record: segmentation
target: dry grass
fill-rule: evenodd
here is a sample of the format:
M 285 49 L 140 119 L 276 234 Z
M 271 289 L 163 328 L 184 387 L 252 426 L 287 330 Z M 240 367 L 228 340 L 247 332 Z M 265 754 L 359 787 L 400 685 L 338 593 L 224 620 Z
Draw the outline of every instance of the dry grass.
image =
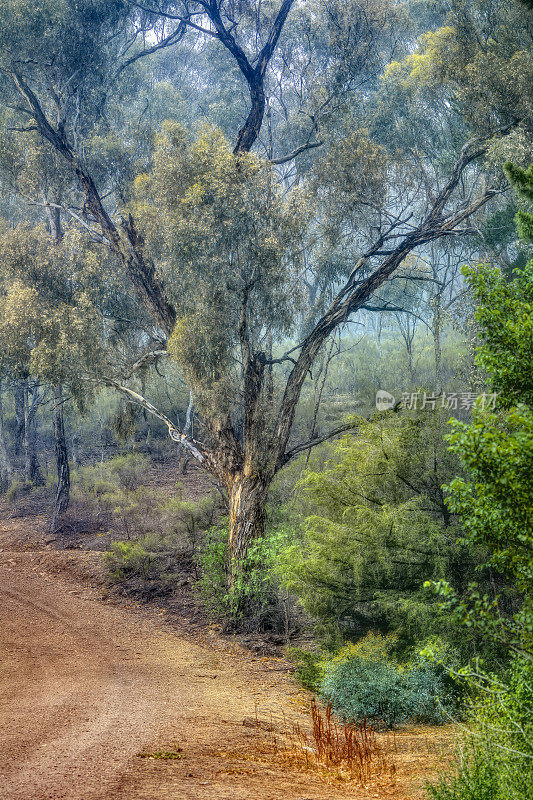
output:
M 378 741 L 375 729 L 365 721 L 357 725 L 343 723 L 334 719 L 330 704 L 322 711 L 314 699 L 310 702 L 311 727 L 309 732 L 305 731 L 299 723 L 273 737 L 278 757 L 301 764 L 337 779 L 354 782 L 362 786 L 379 778 L 394 779 L 396 768 L 391 749 Z

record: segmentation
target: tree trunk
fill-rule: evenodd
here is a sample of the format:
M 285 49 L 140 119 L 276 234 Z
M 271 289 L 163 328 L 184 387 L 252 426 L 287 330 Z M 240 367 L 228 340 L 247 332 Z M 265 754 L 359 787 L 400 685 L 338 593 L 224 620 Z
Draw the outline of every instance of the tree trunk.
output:
M 5 493 L 11 481 L 12 475 L 12 468 L 5 441 L 4 430 L 3 409 L 1 387 L 0 388 L 0 494 Z
M 16 457 L 21 453 L 25 436 L 25 425 L 24 396 L 25 386 L 24 382 L 20 381 L 15 384 L 15 386 L 13 394 L 14 398 L 15 420 L 16 424 L 14 436 L 14 453 Z
M 229 566 L 230 585 L 233 584 L 236 575 L 242 568 L 242 563 L 250 544 L 255 540 L 263 536 L 265 528 L 265 505 L 271 480 L 245 469 L 230 480 L 228 487 L 229 511 L 229 545 L 231 562 Z
M 442 372 L 442 356 L 441 333 L 442 320 L 441 313 L 441 299 L 439 295 L 434 300 L 433 327 L 434 353 L 436 388 L 436 395 L 440 395 L 442 392 L 443 379 Z
M 58 479 L 52 527 L 55 530 L 57 522 L 59 516 L 66 512 L 69 504 L 70 484 L 70 474 L 68 452 L 65 433 L 63 407 L 62 386 L 57 386 L 54 390 L 54 409 L 53 424 L 55 444 L 55 452 L 57 467 L 57 475 Z
M 191 436 L 192 432 L 192 424 L 194 405 L 194 398 L 193 393 L 191 390 L 189 397 L 188 407 L 187 407 L 185 424 L 182 430 L 183 436 Z M 185 476 L 190 459 L 189 453 L 185 447 L 179 445 L 178 450 L 178 468 L 183 475 Z
M 36 451 L 36 421 L 37 397 L 33 396 L 31 404 L 29 398 L 30 391 L 26 382 L 24 385 L 24 437 L 23 441 L 24 457 L 24 470 L 25 478 L 35 486 L 41 486 L 45 484 L 38 461 Z

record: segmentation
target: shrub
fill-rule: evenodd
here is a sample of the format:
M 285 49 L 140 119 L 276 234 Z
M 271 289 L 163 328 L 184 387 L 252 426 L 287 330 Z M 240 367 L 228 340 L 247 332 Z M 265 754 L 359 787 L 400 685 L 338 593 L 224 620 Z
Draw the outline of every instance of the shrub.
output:
M 197 582 L 197 586 L 208 614 L 215 618 L 222 618 L 227 614 L 229 601 L 226 579 L 226 566 L 228 554 L 228 532 L 226 527 L 219 526 L 210 528 L 207 532 L 198 555 L 198 561 L 200 576 Z
M 150 462 L 146 458 L 135 454 L 122 455 L 97 464 L 80 467 L 73 475 L 73 482 L 84 495 L 96 499 L 109 492 L 119 488 L 134 491 L 143 481 Z
M 234 627 L 244 631 L 283 631 L 289 638 L 292 618 L 291 611 L 281 594 L 276 569 L 277 556 L 285 541 L 285 531 L 279 530 L 268 534 L 252 543 L 247 552 L 231 592 L 227 584 L 228 548 L 228 529 L 224 525 L 209 529 L 198 554 L 200 576 L 197 585 L 208 613 Z
M 489 754 L 488 750 L 481 746 L 480 742 L 474 737 L 470 737 L 463 744 L 458 753 L 459 766 L 456 774 L 449 779 L 441 778 L 438 784 L 428 787 L 429 796 L 434 800 L 497 800 L 500 796 L 498 789 L 498 765 L 493 753 Z
M 477 682 L 478 698 L 471 702 L 468 722 L 470 730 L 461 743 L 457 756 L 456 771 L 449 777 L 443 778 L 435 785 L 427 787 L 432 800 L 523 800 L 533 796 L 533 663 L 527 655 L 516 655 L 507 675 L 493 676 L 481 673 L 468 673 L 469 683 Z
M 287 648 L 287 655 L 296 664 L 295 677 L 304 688 L 314 692 L 318 692 L 323 679 L 323 663 L 324 657 L 323 653 L 306 651 L 295 647 L 291 648 Z
M 110 549 L 104 556 L 106 564 L 110 573 L 116 580 L 121 581 L 131 577 L 141 577 L 146 579 L 150 578 L 153 573 L 153 558 L 149 552 L 145 550 L 139 542 L 123 542 L 117 541 L 111 543 Z
M 21 495 L 30 491 L 32 487 L 31 483 L 28 481 L 23 481 L 16 479 L 14 479 L 7 488 L 6 493 L 6 500 L 11 503 L 18 499 Z
M 164 531 L 167 536 L 181 538 L 183 547 L 196 562 L 197 553 L 201 540 L 205 535 L 205 531 L 212 528 L 219 510 L 219 498 L 212 494 L 195 502 L 182 500 L 178 497 L 171 498 L 164 503 L 160 509 L 160 529 Z
M 112 582 L 118 583 L 123 591 L 139 595 L 146 599 L 166 594 L 174 588 L 178 575 L 176 571 L 178 558 L 174 552 L 162 549 L 164 543 L 152 535 L 144 537 L 135 541 L 115 541 L 111 543 L 109 551 L 104 555 L 104 562 Z
M 350 723 L 366 719 L 383 723 L 389 728 L 403 722 L 415 721 L 439 724 L 446 720 L 445 710 L 454 706 L 453 693 L 446 684 L 443 671 L 439 666 L 421 659 L 411 665 L 400 665 L 389 657 L 389 653 L 395 642 L 395 637 L 370 633 L 358 643 L 346 646 L 325 666 L 324 676 L 320 689 L 321 693 L 331 704 L 334 711 Z

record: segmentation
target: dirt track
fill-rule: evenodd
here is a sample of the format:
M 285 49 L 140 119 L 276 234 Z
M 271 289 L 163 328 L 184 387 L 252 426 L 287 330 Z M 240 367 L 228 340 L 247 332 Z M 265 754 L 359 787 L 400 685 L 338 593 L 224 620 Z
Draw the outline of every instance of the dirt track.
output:
M 263 720 L 279 719 L 281 710 L 298 718 L 299 692 L 275 660 L 258 658 L 211 637 L 176 633 L 156 612 L 104 602 L 99 589 L 64 572 L 65 553 L 49 550 L 7 549 L 5 538 L 0 556 L 0 643 L 2 658 L 0 677 L 0 799 L 5 800 L 159 800 L 163 798 L 286 800 L 332 800 L 338 798 L 413 797 L 396 787 L 363 790 L 345 785 L 328 787 L 314 774 L 285 769 L 265 746 L 267 734 L 255 726 L 256 709 Z M 140 755 L 182 748 L 182 759 L 165 760 Z

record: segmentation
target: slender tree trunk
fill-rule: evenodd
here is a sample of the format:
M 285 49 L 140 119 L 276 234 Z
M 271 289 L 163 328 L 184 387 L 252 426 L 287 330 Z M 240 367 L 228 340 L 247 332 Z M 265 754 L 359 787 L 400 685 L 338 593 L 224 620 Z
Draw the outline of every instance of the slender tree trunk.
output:
M 3 411 L 2 394 L 1 385 L 0 387 L 0 494 L 4 493 L 7 489 L 11 481 L 12 475 L 12 468 L 7 449 L 5 440 Z
M 45 208 L 47 215 L 49 225 L 50 235 L 56 244 L 60 242 L 62 238 L 61 216 L 61 212 L 59 208 L 48 204 L 46 196 L 43 197 L 45 204 Z
M 24 456 L 24 473 L 27 480 L 36 486 L 41 486 L 45 484 L 38 461 L 36 451 L 36 419 L 37 397 L 33 397 L 31 404 L 29 397 L 30 394 L 27 382 L 24 385 L 24 438 L 23 442 Z
M 194 396 L 191 390 L 189 397 L 188 407 L 187 408 L 185 424 L 182 430 L 184 436 L 190 436 L 192 432 L 192 418 L 194 407 Z M 182 475 L 185 475 L 186 473 L 190 458 L 188 451 L 182 445 L 178 449 L 178 467 Z
M 441 333 L 442 322 L 441 309 L 441 298 L 438 294 L 434 299 L 433 328 L 434 353 L 436 388 L 436 393 L 437 395 L 441 394 L 443 385 L 442 364 L 442 356 Z
M 16 457 L 21 453 L 25 436 L 25 412 L 24 397 L 25 385 L 23 381 L 18 381 L 15 386 L 13 394 L 14 398 L 15 420 L 16 423 L 14 437 L 14 453 Z
M 64 423 L 63 402 L 62 388 L 60 385 L 54 388 L 54 409 L 53 424 L 55 444 L 55 452 L 58 478 L 52 527 L 55 530 L 59 516 L 65 513 L 69 505 L 70 485 L 70 474 L 68 454 Z

